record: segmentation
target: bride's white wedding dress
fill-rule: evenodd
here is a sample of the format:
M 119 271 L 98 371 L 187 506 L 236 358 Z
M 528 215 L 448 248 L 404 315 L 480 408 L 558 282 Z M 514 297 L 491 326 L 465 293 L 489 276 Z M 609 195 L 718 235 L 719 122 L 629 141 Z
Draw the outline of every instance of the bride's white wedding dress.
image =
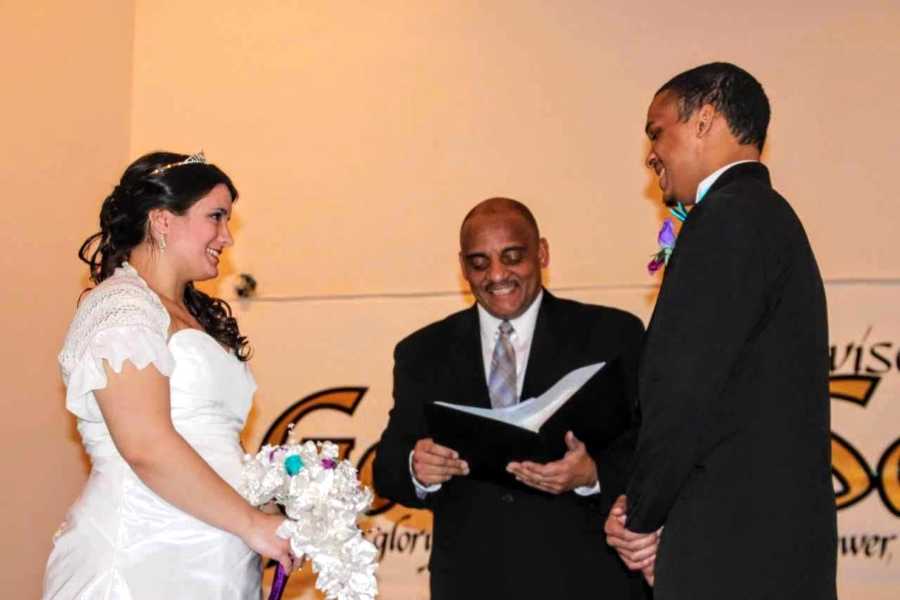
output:
M 63 600 L 260 599 L 260 559 L 240 538 L 204 523 L 167 503 L 144 485 L 116 450 L 92 392 L 107 385 L 103 361 L 118 373 L 126 359 L 140 369 L 152 368 L 169 377 L 172 422 L 184 439 L 234 488 L 239 482 L 243 452 L 239 440 L 256 386 L 248 367 L 203 331 L 191 329 L 180 330 L 167 339 L 170 318 L 157 296 L 127 263 L 82 299 L 59 358 L 67 388 L 66 407 L 77 416 L 78 429 L 92 464 L 89 480 L 56 536 L 44 578 L 44 599 Z

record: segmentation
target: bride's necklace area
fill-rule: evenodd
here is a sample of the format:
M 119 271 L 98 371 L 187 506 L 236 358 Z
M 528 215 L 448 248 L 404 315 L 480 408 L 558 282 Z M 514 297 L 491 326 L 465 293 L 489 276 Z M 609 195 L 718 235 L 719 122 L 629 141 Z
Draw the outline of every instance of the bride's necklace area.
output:
M 153 292 L 158 296 L 162 304 L 169 314 L 170 318 L 176 326 L 174 329 L 192 328 L 197 329 L 204 329 L 183 303 L 177 301 L 162 293 L 153 287 L 148 285 Z
M 203 327 L 184 305 L 184 301 L 178 302 L 171 296 L 161 291 L 160 287 L 156 285 L 157 279 L 154 275 L 153 270 L 149 268 L 138 268 L 142 263 L 138 261 L 127 260 L 121 265 L 125 268 L 131 269 L 157 297 L 169 315 L 171 321 L 170 326 L 175 325 L 172 331 L 185 328 L 204 329 Z

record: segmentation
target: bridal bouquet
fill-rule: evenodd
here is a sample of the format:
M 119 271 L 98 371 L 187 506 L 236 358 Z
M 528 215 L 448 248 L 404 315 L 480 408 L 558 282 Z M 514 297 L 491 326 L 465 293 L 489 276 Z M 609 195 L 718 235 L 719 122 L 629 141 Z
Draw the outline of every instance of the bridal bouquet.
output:
M 376 550 L 373 544 L 362 537 L 356 521 L 371 505 L 372 492 L 358 482 L 356 470 L 348 460 L 338 460 L 338 447 L 331 442 L 317 443 L 309 441 L 303 444 L 266 445 L 254 456 L 246 454 L 239 491 L 254 507 L 273 501 L 282 507 L 288 519 L 279 529 L 279 534 L 289 539 L 295 556 L 306 556 L 317 574 L 316 588 L 323 592 L 328 600 L 372 600 L 378 591 L 374 574 Z M 287 580 L 287 573 L 278 565 L 269 600 L 280 600 Z

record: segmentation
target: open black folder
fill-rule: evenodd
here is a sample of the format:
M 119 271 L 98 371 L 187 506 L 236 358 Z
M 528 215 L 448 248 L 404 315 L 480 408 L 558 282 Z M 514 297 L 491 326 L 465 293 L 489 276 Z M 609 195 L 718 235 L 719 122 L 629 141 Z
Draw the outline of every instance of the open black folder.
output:
M 595 363 L 571 371 L 540 396 L 522 401 L 510 408 L 492 409 L 440 402 L 426 404 L 425 411 L 430 435 L 437 443 L 456 450 L 470 466 L 470 477 L 508 483 L 512 476 L 505 471 L 508 462 L 529 460 L 543 463 L 561 459 L 566 450 L 564 436 L 570 429 L 582 440 L 596 418 L 595 407 L 602 402 L 595 394 L 577 394 L 588 382 L 605 376 L 604 363 Z M 618 392 L 618 378 L 605 377 L 610 380 L 598 388 L 603 391 Z M 598 386 L 591 385 L 592 391 Z

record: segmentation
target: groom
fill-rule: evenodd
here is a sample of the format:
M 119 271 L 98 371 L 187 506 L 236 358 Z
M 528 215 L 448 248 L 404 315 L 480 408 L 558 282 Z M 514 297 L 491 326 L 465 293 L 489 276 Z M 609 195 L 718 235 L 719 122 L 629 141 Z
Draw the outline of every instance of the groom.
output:
M 613 500 L 623 491 L 633 444 L 633 382 L 643 326 L 635 316 L 622 311 L 557 298 L 541 287 L 541 271 L 549 262 L 549 248 L 528 208 L 513 199 L 493 198 L 476 205 L 463 220 L 460 235 L 460 266 L 477 301 L 476 305 L 423 328 L 400 342 L 395 349 L 394 407 L 378 448 L 374 466 L 374 482 L 379 494 L 411 507 L 425 507 L 434 513 L 434 533 L 430 567 L 432 600 L 533 600 L 595 598 L 618 600 L 642 597 L 640 576 L 631 577 L 602 538 L 603 521 Z M 425 404 L 440 401 L 487 407 L 510 404 L 541 394 L 571 369 L 601 361 L 625 383 L 625 391 L 603 394 L 590 381 L 578 393 L 597 410 L 598 420 L 585 425 L 590 434 L 579 440 L 570 432 L 564 437 L 568 451 L 561 459 L 547 464 L 510 463 L 507 481 L 495 482 L 471 478 L 465 456 L 432 441 L 424 415 Z
M 631 568 L 642 569 L 655 586 L 655 600 L 790 599 L 831 600 L 835 599 L 836 520 L 830 456 L 828 337 L 823 283 L 803 227 L 787 201 L 772 188 L 768 170 L 759 160 L 770 116 L 768 100 L 760 84 L 747 72 L 731 64 L 715 63 L 694 68 L 673 78 L 658 91 L 649 107 L 646 129 L 652 147 L 646 163 L 657 173 L 665 202 L 692 205 L 667 266 L 641 359 L 638 389 L 642 420 L 634 467 L 626 497 L 620 498 L 606 523 L 607 538 Z

